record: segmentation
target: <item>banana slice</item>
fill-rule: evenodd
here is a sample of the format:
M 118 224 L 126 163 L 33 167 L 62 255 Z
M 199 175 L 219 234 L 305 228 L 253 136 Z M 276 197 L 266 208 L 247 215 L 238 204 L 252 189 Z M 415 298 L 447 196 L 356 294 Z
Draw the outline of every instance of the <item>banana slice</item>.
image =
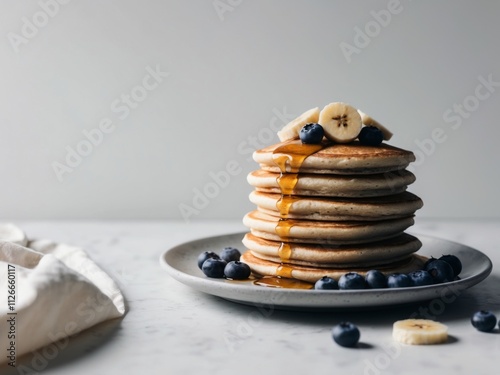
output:
M 363 124 L 367 126 L 373 126 L 377 128 L 382 132 L 384 141 L 385 140 L 390 140 L 394 134 L 390 131 L 384 126 L 370 116 L 360 110 L 358 110 L 359 115 L 360 113 L 361 119 Z
M 319 118 L 319 124 L 323 126 L 326 138 L 338 143 L 347 143 L 356 139 L 361 131 L 362 125 L 361 117 L 356 109 L 348 104 L 340 102 L 336 102 L 326 105 L 320 113 Z
M 295 119 L 290 122 L 281 129 L 277 134 L 279 138 L 282 142 L 287 140 L 299 138 L 299 132 L 303 126 L 309 123 L 318 123 L 320 111 L 318 107 L 316 107 L 305 112 Z
M 396 321 L 393 325 L 393 339 L 401 343 L 413 345 L 420 345 L 437 344 L 446 342 L 449 334 L 447 333 L 448 327 L 445 325 L 435 321 L 424 319 L 408 319 L 406 320 Z

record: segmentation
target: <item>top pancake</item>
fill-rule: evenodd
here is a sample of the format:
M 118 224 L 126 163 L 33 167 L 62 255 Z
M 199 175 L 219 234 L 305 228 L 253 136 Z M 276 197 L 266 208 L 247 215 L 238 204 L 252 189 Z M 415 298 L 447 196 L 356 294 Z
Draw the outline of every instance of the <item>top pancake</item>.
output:
M 346 144 L 325 144 L 324 148 L 306 157 L 299 170 L 304 173 L 333 174 L 366 174 L 381 173 L 399 170 L 406 168 L 410 162 L 415 161 L 415 157 L 412 152 L 382 143 L 378 146 L 365 146 L 356 141 Z M 292 140 L 272 145 L 254 152 L 253 157 L 256 162 L 260 164 L 262 169 L 275 172 L 281 172 L 273 158 L 273 152 L 279 147 L 285 145 L 301 145 L 301 140 Z M 286 172 L 291 172 L 291 168 L 288 164 Z

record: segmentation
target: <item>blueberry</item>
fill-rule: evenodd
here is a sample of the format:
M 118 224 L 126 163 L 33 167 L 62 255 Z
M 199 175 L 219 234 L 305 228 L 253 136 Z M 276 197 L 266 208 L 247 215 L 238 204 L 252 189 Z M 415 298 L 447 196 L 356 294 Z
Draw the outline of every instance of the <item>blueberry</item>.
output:
M 432 255 L 431 257 L 427 259 L 427 260 L 424 264 L 423 268 L 422 269 L 426 270 L 428 265 L 433 261 L 438 259 L 436 257 L 435 259 Z
M 457 256 L 453 255 L 449 254 L 451 255 L 444 255 L 439 258 L 439 260 L 442 260 L 448 263 L 449 263 L 453 270 L 454 274 L 455 278 L 456 277 L 461 273 L 462 269 L 462 264 L 460 260 Z
M 242 280 L 247 279 L 250 275 L 251 271 L 249 266 L 245 263 L 238 261 L 231 261 L 225 266 L 224 270 L 224 274 L 226 278 L 228 278 L 236 280 Z
M 204 262 L 202 266 L 202 270 L 205 275 L 212 278 L 223 278 L 224 276 L 224 269 L 227 263 L 227 262 L 221 259 L 215 258 L 209 258 L 204 261 Z
M 348 322 L 342 322 L 333 328 L 332 333 L 333 340 L 338 344 L 345 347 L 351 347 L 355 346 L 358 342 L 360 337 L 360 332 L 358 328 L 352 323 Z
M 199 268 L 202 269 L 202 266 L 206 259 L 211 258 L 220 259 L 219 255 L 218 255 L 214 252 L 209 251 L 205 251 L 199 255 L 197 259 L 197 263 Z
M 396 273 L 389 275 L 387 278 L 387 283 L 389 288 L 396 288 L 407 287 L 411 286 L 411 282 L 409 277 L 405 274 L 401 273 Z
M 355 272 L 350 272 L 341 276 L 338 282 L 339 289 L 347 290 L 350 289 L 365 289 L 366 287 L 366 283 L 364 277 L 359 274 Z
M 387 279 L 385 275 L 381 272 L 377 270 L 369 270 L 366 274 L 366 278 L 365 276 L 367 287 L 370 288 L 374 289 L 381 288 L 387 288 Z
M 411 286 L 421 286 L 430 285 L 434 284 L 434 280 L 431 275 L 427 271 L 423 270 L 420 270 L 409 273 L 408 276 L 410 278 Z
M 317 280 L 314 286 L 314 289 L 319 290 L 329 290 L 338 289 L 338 282 L 334 279 L 330 277 L 326 276 L 325 276 L 318 280 Z
M 225 247 L 221 252 L 219 257 L 227 262 L 235 261 L 239 261 L 241 256 L 241 254 L 239 250 L 233 247 Z
M 299 133 L 299 136 L 302 142 L 306 144 L 319 144 L 322 140 L 324 135 L 324 131 L 323 127 L 319 124 L 315 123 L 309 123 L 302 127 Z
M 431 261 L 426 265 L 425 270 L 430 273 L 433 278 L 435 283 L 440 283 L 449 282 L 454 280 L 454 274 L 453 269 L 450 264 L 442 260 L 436 259 Z
M 383 135 L 381 131 L 377 128 L 373 126 L 366 126 L 361 129 L 360 135 L 359 133 L 358 138 L 361 144 L 371 146 L 376 146 L 381 144 L 383 140 Z
M 492 313 L 488 311 L 481 310 L 473 314 L 471 318 L 471 322 L 474 327 L 478 330 L 484 332 L 491 332 L 494 328 L 497 322 L 496 316 Z

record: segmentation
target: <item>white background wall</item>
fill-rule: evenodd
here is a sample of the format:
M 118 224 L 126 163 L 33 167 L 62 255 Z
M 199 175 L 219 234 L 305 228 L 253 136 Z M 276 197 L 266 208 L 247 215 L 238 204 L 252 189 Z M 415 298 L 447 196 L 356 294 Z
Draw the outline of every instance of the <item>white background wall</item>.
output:
M 211 174 L 225 170 L 229 161 L 235 176 L 191 218 L 239 218 L 250 209 L 246 174 L 257 166 L 248 158 L 253 144 L 272 144 L 270 128 L 310 108 L 341 100 L 360 108 L 387 125 L 396 133 L 391 144 L 421 152 L 415 170 L 417 181 L 410 189 L 424 199 L 425 207 L 418 214 L 422 217 L 498 217 L 500 126 L 499 122 L 500 82 L 476 91 L 481 78 L 500 81 L 500 1 L 401 1 L 388 20 L 376 21 L 374 13 L 387 16 L 389 1 L 292 1 L 282 0 L 130 1 L 74 1 L 54 6 L 54 0 L 8 1 L 0 3 L 0 149 L 1 193 L 0 216 L 4 219 L 101 218 L 130 219 L 180 218 L 179 205 L 193 206 L 196 188 L 202 191 L 212 182 Z M 108 123 L 100 144 L 88 150 L 83 131 L 98 129 L 101 122 Z M 66 164 L 68 150 L 77 148 L 90 154 L 72 162 L 58 178 L 53 163 Z M 145 81 L 150 90 L 140 89 L 148 68 L 170 74 L 155 81 Z M 469 110 L 454 118 L 442 118 L 464 101 Z M 125 105 L 121 96 L 132 92 L 143 102 Z M 357 52 L 347 58 L 340 45 L 357 47 Z M 365 30 L 372 35 L 363 41 L 358 30 Z M 430 141 L 434 131 L 441 143 Z

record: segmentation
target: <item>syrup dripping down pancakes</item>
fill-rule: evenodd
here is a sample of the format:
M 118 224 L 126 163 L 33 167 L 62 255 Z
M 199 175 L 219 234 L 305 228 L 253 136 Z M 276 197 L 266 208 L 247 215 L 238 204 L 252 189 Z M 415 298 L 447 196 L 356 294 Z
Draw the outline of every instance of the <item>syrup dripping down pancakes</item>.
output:
M 371 269 L 378 269 L 387 274 L 398 272 L 410 272 L 422 268 L 426 258 L 416 255 L 421 246 L 419 239 L 404 232 L 414 224 L 414 213 L 424 205 L 420 198 L 406 190 L 408 186 L 415 181 L 415 176 L 405 168 L 416 159 L 412 152 L 391 146 L 383 143 L 377 146 L 365 146 L 356 141 L 344 144 L 336 144 L 326 141 L 319 144 L 305 144 L 296 139 L 282 142 L 254 152 L 253 158 L 260 165 L 260 169 L 249 174 L 248 181 L 255 189 L 250 195 L 250 201 L 257 206 L 255 210 L 245 215 L 243 222 L 251 230 L 242 241 L 247 249 L 241 259 L 250 266 L 253 272 L 271 281 L 267 285 L 275 286 L 280 283 L 272 279 L 295 279 L 313 283 L 324 275 L 338 279 L 343 273 L 356 272 L 362 274 Z

